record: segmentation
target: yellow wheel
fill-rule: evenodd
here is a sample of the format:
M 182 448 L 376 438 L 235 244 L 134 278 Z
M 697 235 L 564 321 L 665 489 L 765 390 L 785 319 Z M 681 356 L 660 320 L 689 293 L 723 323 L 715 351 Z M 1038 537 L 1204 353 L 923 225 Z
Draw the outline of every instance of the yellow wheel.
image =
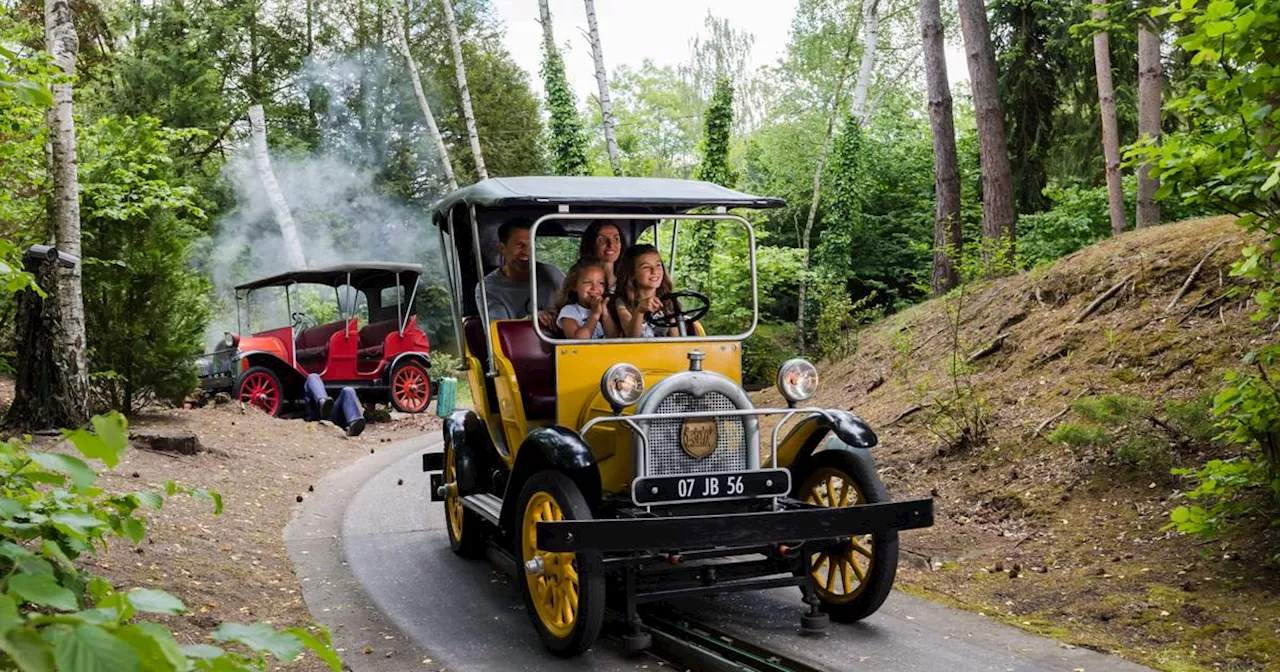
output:
M 590 648 L 598 636 L 603 625 L 605 592 L 603 570 L 598 553 L 553 553 L 537 549 L 536 528 L 538 522 L 546 521 L 591 519 L 590 509 L 576 484 L 564 474 L 554 471 L 545 471 L 537 474 L 524 485 L 520 500 L 521 521 L 516 549 L 522 565 L 519 575 L 529 614 L 546 647 L 555 654 L 567 657 L 579 654 Z
M 446 494 L 444 503 L 447 532 L 452 550 L 458 555 L 467 558 L 476 558 L 483 557 L 489 531 L 487 523 L 477 515 L 465 509 L 461 497 L 456 492 L 456 488 L 451 488 L 450 492 Z M 449 437 L 446 432 L 443 479 L 445 484 L 452 485 L 457 481 L 456 455 Z
M 898 558 L 898 534 L 894 531 L 841 538 L 834 546 L 810 554 L 811 572 L 816 592 L 824 610 L 835 620 L 845 622 L 860 620 L 875 612 L 887 597 L 894 582 Z M 795 480 L 800 483 L 792 496 L 813 505 L 823 507 L 839 507 L 891 501 L 868 454 L 840 450 L 825 450 L 812 456 L 796 471 Z

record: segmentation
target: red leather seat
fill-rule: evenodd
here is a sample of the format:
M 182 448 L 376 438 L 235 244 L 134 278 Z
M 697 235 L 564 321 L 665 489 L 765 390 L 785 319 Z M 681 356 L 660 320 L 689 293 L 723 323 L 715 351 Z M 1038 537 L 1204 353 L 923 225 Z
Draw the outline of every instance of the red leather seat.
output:
M 498 322 L 498 341 L 496 345 L 512 364 L 520 389 L 526 417 L 533 419 L 545 419 L 554 418 L 556 413 L 556 396 L 554 354 L 554 347 L 538 338 L 530 319 Z
M 298 361 L 321 359 L 327 358 L 329 346 L 329 341 L 332 335 L 342 330 L 346 325 L 345 321 L 340 320 L 306 329 L 299 333 L 295 342 L 295 357 Z
M 368 324 L 359 331 L 359 342 L 358 357 L 365 359 L 377 359 L 382 357 L 384 348 L 384 341 L 388 335 L 399 330 L 399 319 L 391 319 Z

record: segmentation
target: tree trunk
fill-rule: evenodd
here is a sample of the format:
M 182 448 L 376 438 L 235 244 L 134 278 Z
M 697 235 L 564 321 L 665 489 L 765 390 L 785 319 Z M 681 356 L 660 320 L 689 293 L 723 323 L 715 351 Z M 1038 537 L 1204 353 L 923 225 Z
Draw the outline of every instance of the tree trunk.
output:
M 584 0 L 587 15 L 590 39 L 599 91 L 599 103 L 601 108 L 603 129 L 608 157 L 614 175 L 622 175 L 622 169 L 619 150 L 615 134 L 615 123 L 609 91 L 608 80 L 603 58 L 594 4 L 594 0 Z
M 873 76 L 878 43 L 878 0 L 863 0 L 862 19 L 863 52 L 861 58 L 860 69 L 853 96 L 852 115 L 857 118 L 860 126 L 865 127 L 870 117 L 870 109 L 867 103 L 868 93 Z
M 933 139 L 936 203 L 932 289 L 935 295 L 944 294 L 960 283 L 955 261 L 960 257 L 963 241 L 960 216 L 961 192 L 954 124 L 953 105 L 947 74 L 945 56 L 945 41 L 939 0 L 920 0 L 920 16 L 930 123 Z
M 550 50 L 555 48 L 552 23 L 552 19 L 549 7 L 549 0 L 539 0 L 539 9 L 540 19 L 543 35 L 544 48 Z
M 1138 129 L 1139 139 L 1151 138 L 1155 143 L 1159 143 L 1161 132 L 1161 89 L 1162 67 L 1160 55 L 1161 40 L 1158 30 L 1152 25 L 1150 17 L 1140 17 L 1139 21 L 1138 44 L 1139 89 L 1138 94 Z M 1149 166 L 1141 165 L 1138 170 L 1137 212 L 1136 227 L 1141 228 L 1160 224 L 1160 207 L 1155 201 L 1155 194 L 1159 187 L 1159 180 L 1149 176 Z
M 1103 148 L 1110 217 L 1114 236 L 1123 233 L 1126 227 L 1126 218 L 1120 168 L 1119 141 L 1111 63 L 1109 33 L 1101 31 L 1094 35 L 1094 54 L 1101 119 Z M 1106 0 L 1092 0 L 1095 7 L 1093 17 L 1095 21 L 1103 21 L 1107 18 Z
M 288 261 L 293 269 L 306 269 L 306 261 L 301 242 L 287 203 L 272 170 L 268 151 L 264 113 L 261 105 L 253 105 L 249 109 L 252 139 L 252 148 L 255 164 L 281 233 Z
M 406 34 L 408 27 L 406 18 L 403 29 L 396 31 L 399 49 L 406 60 L 415 94 L 438 152 L 440 163 L 451 191 L 459 188 L 451 163 L 448 150 L 431 109 L 422 84 L 418 68 L 410 50 Z
M 61 251 L 80 259 L 82 252 L 75 124 L 73 114 L 73 81 L 76 75 L 78 38 L 68 0 L 45 0 L 45 26 L 46 48 L 57 66 L 68 79 L 51 85 L 54 102 L 46 115 L 49 131 L 48 155 L 52 187 L 48 205 L 55 245 Z M 76 427 L 87 423 L 89 416 L 89 380 L 85 354 L 86 340 L 81 263 L 68 267 L 58 267 L 49 274 L 52 279 L 49 295 L 53 309 L 52 330 L 43 333 L 51 342 L 51 379 L 47 388 L 39 389 L 18 387 L 14 405 L 18 406 L 18 398 L 25 397 L 26 403 L 46 406 L 44 418 L 51 426 Z
M 470 145 L 478 176 L 482 180 L 487 179 L 488 175 L 484 161 L 468 86 L 462 49 L 452 4 L 452 0 L 441 0 L 445 13 L 455 64 L 455 68 L 463 112 L 469 138 Z
M 1014 255 L 1016 217 L 1013 193 L 1013 179 L 1008 154 L 1003 112 L 999 94 L 996 64 L 984 0 L 959 0 L 959 10 L 975 109 L 982 172 L 984 257 L 991 261 L 993 257 L 1011 261 Z
M 833 138 L 836 119 L 842 106 L 841 100 L 847 76 L 850 55 L 855 41 L 851 32 L 841 59 L 839 75 L 829 108 L 828 123 L 815 168 L 813 180 L 813 194 L 805 225 L 801 238 L 802 260 L 802 276 L 799 283 L 797 327 L 802 351 L 807 347 L 805 311 L 806 313 L 808 273 L 810 268 L 810 241 L 821 197 L 821 177 Z

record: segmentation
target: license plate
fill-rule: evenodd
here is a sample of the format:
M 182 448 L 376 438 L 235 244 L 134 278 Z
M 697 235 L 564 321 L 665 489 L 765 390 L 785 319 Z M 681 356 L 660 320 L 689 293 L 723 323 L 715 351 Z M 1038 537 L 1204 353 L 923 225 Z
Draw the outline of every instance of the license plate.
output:
M 632 493 L 634 502 L 639 505 L 749 498 L 768 496 L 784 496 L 790 491 L 790 473 L 785 468 L 740 472 L 662 476 L 640 478 L 633 481 Z

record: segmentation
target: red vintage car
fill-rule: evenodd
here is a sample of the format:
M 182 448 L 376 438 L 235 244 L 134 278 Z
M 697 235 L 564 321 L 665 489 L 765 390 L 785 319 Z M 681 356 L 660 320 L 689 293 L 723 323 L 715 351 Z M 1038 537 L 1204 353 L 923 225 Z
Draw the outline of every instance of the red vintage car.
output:
M 418 264 L 362 262 L 288 272 L 236 286 L 238 333 L 228 333 L 220 350 L 203 358 L 200 373 L 204 390 L 226 389 L 238 399 L 275 416 L 289 403 L 302 400 L 305 376 L 316 372 L 334 397 L 342 387 L 353 387 L 364 402 L 390 402 L 397 411 L 412 413 L 426 411 L 431 398 L 427 337 L 416 323 L 413 304 L 419 285 L 422 267 Z M 292 324 L 254 332 L 252 322 L 267 319 L 270 313 L 287 316 Z M 328 320 L 322 323 L 309 310 Z

